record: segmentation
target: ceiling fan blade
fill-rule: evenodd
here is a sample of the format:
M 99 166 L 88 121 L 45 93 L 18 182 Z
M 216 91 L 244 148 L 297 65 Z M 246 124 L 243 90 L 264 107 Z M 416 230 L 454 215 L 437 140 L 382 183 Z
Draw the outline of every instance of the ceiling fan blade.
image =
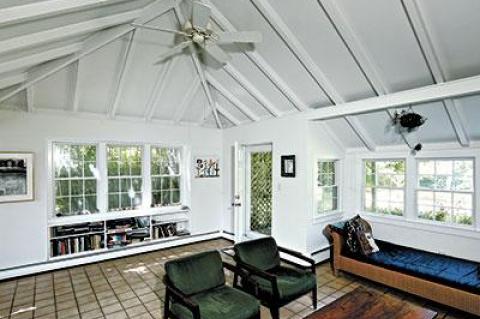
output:
M 208 43 L 206 46 L 202 47 L 209 55 L 219 63 L 223 65 L 224 65 L 229 61 L 231 57 L 222 49 L 217 45 L 216 44 L 212 44 L 208 45 Z
M 137 28 L 141 28 L 151 30 L 166 32 L 171 33 L 178 34 L 186 36 L 188 36 L 188 34 L 182 31 L 175 30 L 169 29 L 160 28 L 158 27 L 145 25 L 132 23 L 131 25 Z
M 257 43 L 262 42 L 263 37 L 261 33 L 256 31 L 241 31 L 237 32 L 220 32 L 215 34 L 219 37 L 217 43 L 221 44 L 234 43 Z
M 192 16 L 192 23 L 194 27 L 203 30 L 205 30 L 210 19 L 211 15 L 211 11 L 210 7 L 198 1 L 194 1 L 193 3 Z
M 192 43 L 192 41 L 185 41 L 172 48 L 159 56 L 157 62 L 154 63 L 154 65 L 156 65 L 160 64 L 165 60 L 175 55 L 180 53 L 181 51 Z

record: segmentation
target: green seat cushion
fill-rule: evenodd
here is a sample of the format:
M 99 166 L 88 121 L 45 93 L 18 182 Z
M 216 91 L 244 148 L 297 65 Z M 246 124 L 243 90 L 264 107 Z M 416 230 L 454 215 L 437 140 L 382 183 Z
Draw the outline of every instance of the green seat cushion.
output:
M 280 257 L 277 245 L 275 241 L 272 237 L 267 237 L 258 239 L 244 242 L 234 245 L 235 258 L 236 260 L 249 265 L 255 266 L 255 267 L 264 271 L 278 267 L 280 264 Z
M 254 297 L 237 289 L 226 286 L 223 286 L 212 290 L 194 295 L 190 297 L 190 298 L 199 305 L 201 319 L 247 319 L 252 317 L 259 312 L 260 304 Z M 178 303 L 174 302 L 171 307 L 171 312 L 180 319 L 193 319 L 193 314 L 189 309 Z
M 186 295 L 191 295 L 221 286 L 225 284 L 225 277 L 221 257 L 219 251 L 209 251 L 177 259 L 166 263 L 165 268 L 167 276 L 171 283 L 179 290 Z
M 311 291 L 315 287 L 316 283 L 315 275 L 309 272 L 286 267 L 281 266 L 267 272 L 275 275 L 277 278 L 277 282 L 280 300 L 285 301 L 292 300 Z M 273 294 L 271 283 L 266 279 L 256 276 L 252 276 L 251 279 L 254 283 L 258 284 L 258 289 L 259 297 L 263 299 L 272 300 Z

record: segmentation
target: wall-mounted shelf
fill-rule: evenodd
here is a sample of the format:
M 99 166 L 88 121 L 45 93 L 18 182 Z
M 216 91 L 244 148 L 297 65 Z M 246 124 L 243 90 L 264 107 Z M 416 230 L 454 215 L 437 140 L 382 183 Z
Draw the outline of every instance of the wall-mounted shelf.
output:
M 123 212 L 125 215 L 113 214 L 104 214 L 77 216 L 61 218 L 53 220 L 49 223 L 49 259 L 63 259 L 102 252 L 117 251 L 126 247 L 139 246 L 149 243 L 175 239 L 184 236 L 190 235 L 190 211 L 185 209 L 177 210 L 150 210 L 146 212 Z M 105 218 L 99 220 L 99 215 Z

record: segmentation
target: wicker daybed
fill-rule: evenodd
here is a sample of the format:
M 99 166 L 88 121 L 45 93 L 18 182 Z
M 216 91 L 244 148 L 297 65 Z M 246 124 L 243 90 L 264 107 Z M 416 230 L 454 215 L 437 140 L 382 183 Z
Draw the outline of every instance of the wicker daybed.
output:
M 477 274 L 473 270 L 469 275 L 469 286 L 461 285 L 461 280 L 453 281 L 438 280 L 433 272 L 431 276 L 425 275 L 426 266 L 421 273 L 413 271 L 410 264 L 403 267 L 394 264 L 397 259 L 402 259 L 400 255 L 393 256 L 391 265 L 386 266 L 373 262 L 368 258 L 354 255 L 349 253 L 345 246 L 345 239 L 342 222 L 327 226 L 327 231 L 330 235 L 333 242 L 332 257 L 332 267 L 336 277 L 340 270 L 389 286 L 466 312 L 480 316 L 480 267 L 478 263 L 471 262 L 399 246 L 385 242 L 377 241 L 379 248 L 392 246 L 400 252 L 404 249 L 408 253 L 424 255 L 430 261 L 440 257 L 446 265 L 448 274 L 458 272 L 458 263 L 462 263 L 469 267 L 476 267 Z

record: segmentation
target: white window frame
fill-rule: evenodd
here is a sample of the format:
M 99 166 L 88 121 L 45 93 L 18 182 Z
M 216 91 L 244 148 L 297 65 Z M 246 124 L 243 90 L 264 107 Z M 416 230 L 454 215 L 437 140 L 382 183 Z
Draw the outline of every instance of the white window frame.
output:
M 314 162 L 315 171 L 313 183 L 314 183 L 314 192 L 313 196 L 314 200 L 313 207 L 313 215 L 314 219 L 324 218 L 323 217 L 337 214 L 341 212 L 341 202 L 342 204 L 341 195 L 341 160 L 337 158 L 319 158 Z M 318 204 L 320 200 L 317 196 L 320 189 L 325 188 L 331 188 L 336 186 L 337 190 L 336 205 L 336 209 L 334 210 L 319 212 L 318 209 Z M 335 178 L 334 185 L 330 186 L 318 186 L 319 168 L 317 164 L 321 162 L 333 162 L 335 169 Z
M 402 219 L 406 218 L 407 212 L 407 203 L 408 181 L 408 169 L 409 167 L 407 158 L 403 157 L 374 157 L 370 158 L 366 157 L 361 159 L 361 168 L 362 172 L 361 177 L 361 211 L 369 215 L 377 217 L 384 217 L 398 219 Z M 386 161 L 403 161 L 405 166 L 404 179 L 404 188 L 374 187 L 378 189 L 399 190 L 403 190 L 404 194 L 403 203 L 403 213 L 400 217 L 400 215 L 385 214 L 377 212 L 368 211 L 366 208 L 366 162 L 369 161 L 379 162 Z
M 462 156 L 456 157 L 450 156 L 452 157 L 422 157 L 416 159 L 415 172 L 415 186 L 414 205 L 415 219 L 421 222 L 437 224 L 437 225 L 444 226 L 467 228 L 476 228 L 476 204 L 477 200 L 475 190 L 476 192 L 476 160 L 475 156 Z M 433 161 L 434 163 L 438 161 L 450 161 L 452 162 L 465 160 L 472 161 L 472 165 L 473 191 L 442 190 L 423 188 L 419 187 L 419 164 L 423 161 Z M 452 197 L 452 205 L 453 203 L 453 196 L 455 193 L 464 194 L 472 194 L 472 223 L 471 225 L 445 221 L 446 222 L 431 220 L 419 217 L 418 193 L 422 191 L 431 192 L 435 193 L 439 192 L 446 193 L 450 193 Z M 437 175 L 435 170 L 433 177 Z M 452 178 L 454 166 L 453 164 L 452 173 Z M 450 208 L 454 210 L 454 207 Z
M 185 198 L 184 193 L 184 182 L 186 171 L 185 173 L 184 165 L 181 164 L 184 162 L 184 155 L 185 153 L 183 148 L 178 146 L 161 145 L 155 144 L 151 144 L 148 150 L 149 154 L 149 159 L 148 163 L 149 169 L 149 187 L 150 200 L 149 202 L 151 207 L 153 200 L 152 178 L 172 177 L 179 177 L 179 183 L 180 199 L 179 197 L 180 202 L 179 204 L 162 206 L 158 206 L 161 207 L 168 208 L 182 206 Z M 173 175 L 153 175 L 151 172 L 152 161 L 151 157 L 151 153 L 153 148 L 167 148 L 179 150 L 180 152 L 179 174 Z

